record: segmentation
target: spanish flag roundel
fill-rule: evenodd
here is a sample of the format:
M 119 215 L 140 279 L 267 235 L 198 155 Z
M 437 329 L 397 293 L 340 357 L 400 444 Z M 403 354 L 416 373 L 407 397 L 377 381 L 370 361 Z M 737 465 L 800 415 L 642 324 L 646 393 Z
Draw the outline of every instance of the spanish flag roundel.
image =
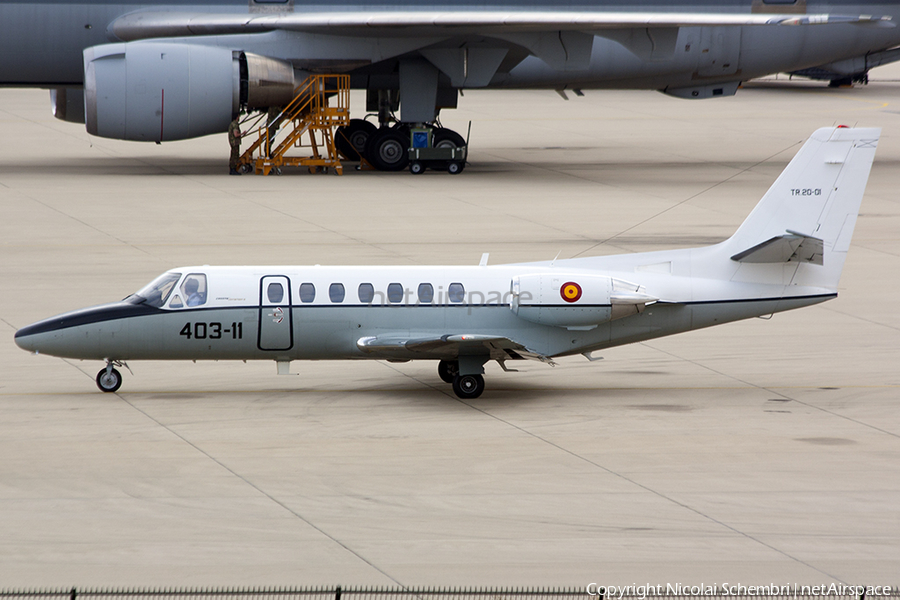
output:
M 580 285 L 574 282 L 567 282 L 560 287 L 560 294 L 563 300 L 570 303 L 578 301 L 582 295 L 582 289 Z

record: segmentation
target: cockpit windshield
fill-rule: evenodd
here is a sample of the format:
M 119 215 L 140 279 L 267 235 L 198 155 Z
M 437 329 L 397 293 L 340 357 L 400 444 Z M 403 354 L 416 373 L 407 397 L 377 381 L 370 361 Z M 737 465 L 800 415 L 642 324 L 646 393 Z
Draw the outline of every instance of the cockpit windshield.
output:
M 149 284 L 134 294 L 124 300 L 134 304 L 144 304 L 158 308 L 163 306 L 177 283 L 181 277 L 181 273 L 168 272 L 158 277 Z

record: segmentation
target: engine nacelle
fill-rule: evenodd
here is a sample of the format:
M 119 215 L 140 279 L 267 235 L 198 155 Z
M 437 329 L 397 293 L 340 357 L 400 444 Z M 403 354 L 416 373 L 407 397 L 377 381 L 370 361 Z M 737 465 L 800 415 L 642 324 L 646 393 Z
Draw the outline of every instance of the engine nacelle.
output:
M 602 323 L 640 313 L 658 299 L 646 294 L 642 287 L 637 284 L 605 276 L 580 273 L 541 273 L 514 277 L 511 282 L 511 310 L 522 319 L 538 324 L 565 327 L 571 329 L 591 329 Z
M 89 134 L 115 139 L 162 142 L 192 138 L 226 131 L 230 122 L 242 107 L 257 108 L 286 105 L 293 97 L 295 78 L 292 66 L 284 61 L 203 45 L 151 42 L 132 42 L 95 46 L 84 50 L 85 86 L 85 123 Z

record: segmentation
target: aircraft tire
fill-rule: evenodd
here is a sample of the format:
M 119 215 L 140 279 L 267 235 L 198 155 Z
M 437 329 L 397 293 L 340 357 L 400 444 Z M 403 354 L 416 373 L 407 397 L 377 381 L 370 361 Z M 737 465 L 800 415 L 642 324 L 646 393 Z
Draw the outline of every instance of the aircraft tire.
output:
M 99 371 L 96 378 L 97 387 L 103 392 L 110 393 L 116 392 L 121 387 L 122 381 L 122 377 L 119 371 L 113 367 L 107 374 L 107 369 L 105 368 Z
M 453 384 L 455 379 L 458 375 L 459 369 L 458 362 L 454 361 L 440 360 L 438 367 L 438 374 L 442 381 L 449 384 Z
M 433 147 L 439 148 L 465 147 L 465 141 L 460 134 L 452 130 L 444 128 L 435 128 L 433 134 Z
M 366 158 L 375 168 L 381 171 L 400 171 L 407 167 L 409 160 L 409 138 L 396 129 L 383 129 L 369 136 L 366 147 Z
M 335 144 L 338 150 L 349 160 L 354 161 L 359 160 L 361 156 L 365 154 L 367 142 L 370 136 L 379 130 L 375 125 L 362 119 L 352 119 L 348 125 L 338 128 L 335 137 Z
M 477 398 L 483 393 L 485 386 L 482 375 L 474 374 L 469 375 L 460 375 L 455 378 L 453 382 L 453 391 L 460 399 L 473 399 Z

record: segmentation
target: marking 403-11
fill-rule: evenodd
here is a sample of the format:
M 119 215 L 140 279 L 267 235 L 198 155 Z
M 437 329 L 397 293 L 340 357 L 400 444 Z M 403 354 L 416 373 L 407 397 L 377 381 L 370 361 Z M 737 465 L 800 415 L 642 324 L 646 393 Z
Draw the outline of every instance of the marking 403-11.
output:
M 189 339 L 221 339 L 230 335 L 232 339 L 242 339 L 243 322 L 232 322 L 229 327 L 223 328 L 222 323 L 218 322 L 189 322 L 184 325 L 179 334 Z

